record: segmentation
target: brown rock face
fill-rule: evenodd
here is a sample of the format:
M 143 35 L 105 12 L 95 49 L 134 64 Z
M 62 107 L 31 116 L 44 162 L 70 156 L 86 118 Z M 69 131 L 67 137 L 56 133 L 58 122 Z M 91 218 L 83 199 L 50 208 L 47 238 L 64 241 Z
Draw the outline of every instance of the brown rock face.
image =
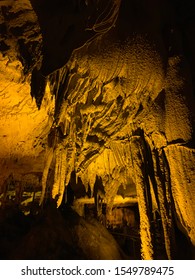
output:
M 141 255 L 143 259 L 162 258 L 175 259 L 181 252 L 181 257 L 193 258 L 195 243 L 195 182 L 194 95 L 194 37 L 193 33 L 194 15 L 190 0 L 184 4 L 179 1 L 115 0 L 103 1 L 69 1 L 31 0 L 18 1 L 6 0 L 0 2 L 0 99 L 0 164 L 1 208 L 11 204 L 17 204 L 20 210 L 26 213 L 39 211 L 48 199 L 53 199 L 60 209 L 66 202 L 80 213 L 84 213 L 84 204 L 94 204 L 96 217 L 108 227 L 109 222 L 119 206 L 138 204 L 139 214 L 141 246 Z M 182 256 L 181 238 L 191 252 L 188 256 Z M 93 252 L 99 246 L 94 241 Z M 86 253 L 89 248 L 81 248 Z M 109 258 L 102 253 L 101 258 Z

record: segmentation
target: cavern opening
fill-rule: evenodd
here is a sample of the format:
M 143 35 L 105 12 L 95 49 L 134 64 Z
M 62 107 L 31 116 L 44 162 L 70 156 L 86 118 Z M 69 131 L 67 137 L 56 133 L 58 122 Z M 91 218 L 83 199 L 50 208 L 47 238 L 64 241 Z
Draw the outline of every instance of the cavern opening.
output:
M 145 260 L 152 259 L 195 259 L 195 98 L 195 11 L 192 0 L 180 1 L 171 0 L 141 1 L 127 0 L 5 0 L 0 2 L 0 203 L 0 259 L 103 259 L 141 259 Z

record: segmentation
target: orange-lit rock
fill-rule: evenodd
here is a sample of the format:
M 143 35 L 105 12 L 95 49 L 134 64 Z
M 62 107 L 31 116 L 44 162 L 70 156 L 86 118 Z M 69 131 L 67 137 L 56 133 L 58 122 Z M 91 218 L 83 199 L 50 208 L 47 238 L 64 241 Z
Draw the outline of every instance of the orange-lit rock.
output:
M 40 111 L 38 110 L 35 102 L 30 95 L 30 76 L 26 78 L 23 74 L 23 68 L 21 64 L 18 60 L 13 61 L 9 61 L 9 58 L 1 56 L 0 65 L 0 77 L 1 81 L 0 88 L 1 95 L 0 116 L 0 147 L 1 145 L 0 154 L 0 166 L 1 172 L 0 177 L 1 185 L 8 176 L 12 173 L 15 179 L 27 173 L 42 172 L 44 164 L 44 157 L 47 144 L 47 137 L 53 118 L 53 102 L 48 88 Z
M 15 1 L 12 6 L 10 0 L 0 2 L 1 11 L 0 26 L 3 32 L 0 38 L 0 47 L 2 54 L 0 58 L 0 110 L 0 179 L 2 206 L 11 200 L 10 187 L 15 190 L 15 204 L 27 205 L 29 201 L 39 203 L 44 206 L 46 201 L 51 198 L 55 200 L 58 208 L 63 207 L 64 203 L 72 203 L 68 198 L 68 191 L 72 190 L 72 200 L 76 197 L 74 184 L 83 187 L 83 200 L 87 203 L 93 196 L 97 218 L 101 218 L 103 205 L 106 205 L 105 216 L 112 215 L 112 208 L 121 189 L 128 190 L 128 199 L 135 199 L 138 204 L 140 220 L 141 254 L 143 259 L 162 258 L 175 259 L 182 251 L 180 237 L 192 253 L 195 245 L 194 188 L 195 182 L 194 173 L 194 140 L 195 107 L 194 96 L 195 86 L 192 77 L 194 77 L 193 42 L 189 21 L 185 24 L 186 18 L 191 18 L 191 11 L 187 3 L 175 5 L 175 1 L 148 1 L 110 0 L 105 8 L 104 1 L 66 1 L 58 0 L 56 6 L 50 0 L 34 1 Z M 26 199 L 22 198 L 22 185 L 34 184 L 33 195 Z M 71 181 L 71 175 L 75 173 L 75 182 Z M 119 199 L 125 204 L 125 195 Z M 83 207 L 78 203 L 73 203 L 74 206 Z M 38 197 L 34 194 L 39 191 Z

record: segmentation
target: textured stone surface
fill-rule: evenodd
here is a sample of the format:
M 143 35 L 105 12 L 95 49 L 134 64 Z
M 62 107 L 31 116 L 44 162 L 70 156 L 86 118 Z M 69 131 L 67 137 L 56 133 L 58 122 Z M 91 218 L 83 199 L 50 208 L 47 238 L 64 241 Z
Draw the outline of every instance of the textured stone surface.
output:
M 2 53 L 0 59 L 1 98 L 0 113 L 0 159 L 2 196 L 5 202 L 6 184 L 11 185 L 7 179 L 12 172 L 16 181 L 23 181 L 24 186 L 28 180 L 20 178 L 28 173 L 37 178 L 39 187 L 42 184 L 41 204 L 50 195 L 57 201 L 58 208 L 63 202 L 63 198 L 70 181 L 72 172 L 76 172 L 76 179 L 84 185 L 86 194 L 94 195 L 97 212 L 101 212 L 101 204 L 106 202 L 108 214 L 111 211 L 114 199 L 120 189 L 130 189 L 130 196 L 137 194 L 140 214 L 140 224 L 142 248 L 142 257 L 146 259 L 158 257 L 156 248 L 163 244 L 162 255 L 168 258 L 174 258 L 178 242 L 174 232 L 175 216 L 177 226 L 190 241 L 195 246 L 194 189 L 195 182 L 194 173 L 194 114 L 195 110 L 194 95 L 194 38 L 192 32 L 194 24 L 194 13 L 188 0 L 185 4 L 178 1 L 137 1 L 117 0 L 109 1 L 104 10 L 103 1 L 97 1 L 97 10 L 94 1 L 57 1 L 55 8 L 50 0 L 34 1 L 14 1 L 8 0 L 0 2 L 1 13 L 0 18 L 0 49 Z M 17 194 L 17 204 L 21 195 Z

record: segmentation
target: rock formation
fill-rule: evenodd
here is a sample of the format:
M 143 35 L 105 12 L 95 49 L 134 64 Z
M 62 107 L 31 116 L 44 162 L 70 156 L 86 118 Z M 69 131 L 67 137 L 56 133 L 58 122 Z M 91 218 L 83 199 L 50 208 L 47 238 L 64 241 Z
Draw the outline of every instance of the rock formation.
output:
M 194 258 L 195 238 L 195 178 L 194 97 L 195 59 L 194 44 L 195 11 L 190 0 L 183 2 L 179 1 L 119 0 L 91 0 L 57 1 L 45 0 L 6 0 L 0 2 L 0 56 L 1 96 L 0 130 L 0 164 L 1 208 L 6 208 L 10 203 L 27 213 L 32 212 L 33 206 L 39 212 L 51 198 L 56 202 L 56 207 L 60 209 L 65 204 L 71 204 L 75 210 L 90 203 L 95 204 L 96 218 L 106 225 L 113 213 L 114 207 L 127 201 L 132 205 L 137 203 L 139 211 L 139 227 L 141 243 L 141 259 L 155 259 L 160 258 L 175 259 L 182 251 L 182 243 L 186 245 L 190 253 L 180 257 Z M 107 258 L 102 252 L 101 258 Z

